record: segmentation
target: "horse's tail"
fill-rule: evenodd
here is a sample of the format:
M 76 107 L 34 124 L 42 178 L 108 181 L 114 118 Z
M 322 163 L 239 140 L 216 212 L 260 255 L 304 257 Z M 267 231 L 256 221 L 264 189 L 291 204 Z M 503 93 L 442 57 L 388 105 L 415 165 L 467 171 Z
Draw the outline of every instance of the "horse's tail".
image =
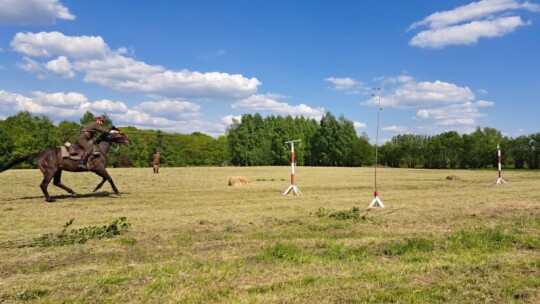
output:
M 7 170 L 18 164 L 25 162 L 29 162 L 34 160 L 40 153 L 32 153 L 24 156 L 22 156 L 12 161 L 5 165 L 0 168 L 0 172 L 6 171 Z

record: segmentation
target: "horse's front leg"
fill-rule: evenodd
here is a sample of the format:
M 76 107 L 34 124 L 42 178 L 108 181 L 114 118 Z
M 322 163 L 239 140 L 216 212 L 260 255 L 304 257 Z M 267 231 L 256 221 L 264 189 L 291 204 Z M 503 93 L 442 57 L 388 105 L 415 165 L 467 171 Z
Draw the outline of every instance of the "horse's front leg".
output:
M 115 194 L 120 195 L 120 193 L 116 187 L 112 179 L 108 173 L 105 169 L 101 170 L 97 170 L 94 172 L 103 178 L 103 180 L 96 188 L 96 190 L 100 188 L 106 180 L 109 182 Z
M 44 177 L 40 185 L 40 187 L 45 197 L 45 201 L 48 202 L 53 202 L 56 201 L 52 198 L 50 196 L 47 190 L 48 185 L 53 177 L 53 174 L 48 173 L 44 173 Z
M 74 197 L 76 196 L 76 193 L 70 188 L 61 183 L 61 178 L 62 170 L 58 170 L 54 175 L 54 177 L 53 184 L 58 187 L 63 189 L 69 193 Z

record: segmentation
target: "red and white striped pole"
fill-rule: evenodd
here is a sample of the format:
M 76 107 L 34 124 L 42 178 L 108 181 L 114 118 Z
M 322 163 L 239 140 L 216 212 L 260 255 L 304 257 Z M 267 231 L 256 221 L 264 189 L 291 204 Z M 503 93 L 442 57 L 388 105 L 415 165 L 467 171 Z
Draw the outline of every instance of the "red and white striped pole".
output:
M 498 156 L 498 178 L 496 184 L 501 185 L 507 184 L 503 178 L 502 177 L 501 170 L 502 172 L 502 161 L 501 152 L 499 144 L 497 144 Z
M 292 145 L 291 146 L 291 185 L 287 188 L 283 194 L 283 195 L 287 195 L 292 190 L 295 195 L 297 196 L 301 193 L 299 189 L 295 186 L 294 172 L 295 165 L 294 142 L 299 142 L 302 140 L 292 140 L 284 143 Z

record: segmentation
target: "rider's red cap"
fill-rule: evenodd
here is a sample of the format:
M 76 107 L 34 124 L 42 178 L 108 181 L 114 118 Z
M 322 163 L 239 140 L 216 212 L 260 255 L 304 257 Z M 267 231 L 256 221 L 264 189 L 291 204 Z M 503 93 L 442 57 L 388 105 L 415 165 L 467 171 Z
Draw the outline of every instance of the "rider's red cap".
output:
M 102 117 L 95 117 L 95 121 L 104 121 L 104 118 Z

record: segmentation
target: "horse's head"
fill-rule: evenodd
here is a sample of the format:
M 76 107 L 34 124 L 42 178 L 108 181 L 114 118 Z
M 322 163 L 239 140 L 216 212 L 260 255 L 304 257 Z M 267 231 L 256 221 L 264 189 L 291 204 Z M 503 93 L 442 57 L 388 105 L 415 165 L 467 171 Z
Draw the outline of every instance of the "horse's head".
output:
M 124 144 L 128 146 L 131 145 L 131 140 L 127 137 L 125 133 L 121 132 L 120 130 L 113 126 L 109 133 L 106 134 L 106 137 L 109 142 L 114 143 L 120 144 Z

